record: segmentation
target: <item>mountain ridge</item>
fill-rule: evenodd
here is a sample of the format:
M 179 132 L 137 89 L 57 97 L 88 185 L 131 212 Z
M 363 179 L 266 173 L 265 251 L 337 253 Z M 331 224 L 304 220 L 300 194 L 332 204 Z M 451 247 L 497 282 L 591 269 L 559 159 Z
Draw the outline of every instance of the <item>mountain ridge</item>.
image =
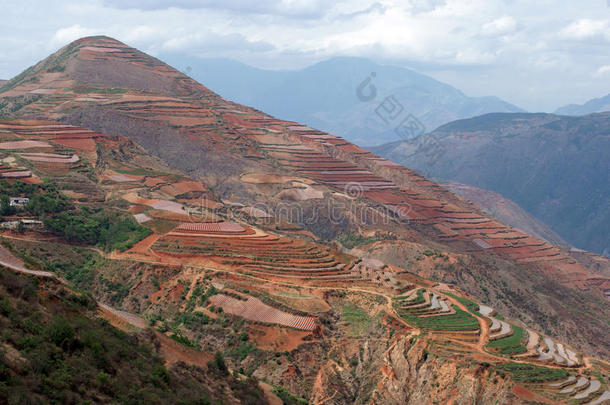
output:
M 348 57 L 338 57 L 319 62 L 299 70 L 281 70 L 277 71 L 254 68 L 240 62 L 224 59 L 185 59 L 181 56 L 168 54 L 164 58 L 187 69 L 189 74 L 208 85 L 215 91 L 232 100 L 258 108 L 278 117 L 303 123 L 311 127 L 333 133 L 360 145 L 369 145 L 399 138 L 394 128 L 404 117 L 396 122 L 387 122 L 376 114 L 376 110 L 386 97 L 394 96 L 406 115 L 412 114 L 430 130 L 455 119 L 468 117 L 494 111 L 523 111 L 517 107 L 494 96 L 480 97 L 470 97 L 454 87 L 409 69 L 388 65 L 380 65 L 364 58 Z M 377 96 L 370 100 L 359 100 L 356 96 L 357 87 L 368 78 L 375 89 Z
M 384 156 L 413 167 L 433 176 L 470 184 L 500 193 L 513 200 L 553 229 L 574 246 L 602 253 L 610 243 L 607 239 L 609 218 L 605 217 L 608 205 L 608 167 L 605 163 L 604 151 L 608 151 L 606 129 L 610 124 L 610 113 L 598 113 L 580 117 L 559 116 L 551 114 L 538 113 L 534 114 L 492 114 L 448 124 L 434 132 L 411 142 L 387 144 L 374 150 Z M 447 167 L 447 160 L 453 161 L 453 167 Z M 520 182 L 523 178 L 528 179 L 527 183 Z
M 564 115 L 584 115 L 603 112 L 610 111 L 610 94 L 602 97 L 592 99 L 582 104 L 571 104 L 558 108 L 555 112 L 555 114 Z

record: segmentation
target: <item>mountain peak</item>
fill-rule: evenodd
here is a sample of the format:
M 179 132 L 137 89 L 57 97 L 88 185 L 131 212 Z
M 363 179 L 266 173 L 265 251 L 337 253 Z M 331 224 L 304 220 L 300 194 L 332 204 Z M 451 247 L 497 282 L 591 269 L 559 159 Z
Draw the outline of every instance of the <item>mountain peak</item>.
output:
M 49 94 L 56 85 L 65 90 L 67 84 L 73 87 L 94 87 L 131 89 L 146 92 L 180 95 L 192 94 L 193 90 L 209 92 L 206 88 L 200 85 L 180 72 L 161 61 L 147 54 L 129 46 L 116 39 L 106 36 L 91 36 L 78 39 L 72 42 L 11 80 L 3 86 L 3 90 L 11 90 L 14 96 L 26 93 Z
M 556 114 L 565 115 L 571 115 L 575 116 L 584 115 L 601 112 L 608 111 L 610 110 L 610 93 L 605 96 L 601 97 L 592 99 L 581 105 L 576 104 L 572 104 L 562 107 L 558 108 L 555 112 Z

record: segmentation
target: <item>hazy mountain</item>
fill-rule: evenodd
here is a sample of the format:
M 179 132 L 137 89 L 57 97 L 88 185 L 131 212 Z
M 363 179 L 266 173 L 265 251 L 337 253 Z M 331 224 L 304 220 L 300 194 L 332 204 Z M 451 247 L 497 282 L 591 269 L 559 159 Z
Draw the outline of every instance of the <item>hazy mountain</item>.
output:
M 577 247 L 601 253 L 610 246 L 610 123 L 610 112 L 579 117 L 567 117 L 548 114 L 491 114 L 451 123 L 439 128 L 434 132 L 407 142 L 389 144 L 373 149 L 379 154 L 429 175 L 473 185 L 497 192 L 511 199 L 550 227 L 571 244 Z
M 606 96 L 590 100 L 585 103 L 580 105 L 572 104 L 558 108 L 555 112 L 556 114 L 565 115 L 573 115 L 575 116 L 607 111 L 610 111 L 610 94 L 606 95 Z
M 406 68 L 379 65 L 369 60 L 349 57 L 332 58 L 300 70 L 288 71 L 278 71 L 258 69 L 235 61 L 224 59 L 194 59 L 176 55 L 167 55 L 162 58 L 185 72 L 225 98 L 254 107 L 282 119 L 297 121 L 315 128 L 335 134 L 360 145 L 376 145 L 401 139 L 396 129 L 412 114 L 424 127 L 402 132 L 412 137 L 451 121 L 492 112 L 517 112 L 523 110 L 496 97 L 469 97 L 456 88 Z M 358 88 L 369 77 L 370 82 L 362 87 L 358 98 Z M 386 97 L 394 97 L 382 105 Z

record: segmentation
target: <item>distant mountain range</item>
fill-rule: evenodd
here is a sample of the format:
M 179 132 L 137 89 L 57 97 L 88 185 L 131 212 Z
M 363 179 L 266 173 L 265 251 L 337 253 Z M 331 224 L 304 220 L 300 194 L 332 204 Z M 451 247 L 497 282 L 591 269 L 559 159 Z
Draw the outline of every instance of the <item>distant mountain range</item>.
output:
M 610 251 L 610 166 L 608 159 L 610 152 L 610 113 L 593 114 L 582 117 L 567 117 L 548 114 L 521 114 L 490 114 L 445 125 L 431 133 L 406 142 L 396 142 L 372 149 L 376 153 L 429 175 L 473 185 L 497 192 L 511 199 L 550 227 L 574 246 L 600 253 Z
M 610 111 L 610 93 L 608 95 L 590 100 L 582 105 L 572 104 L 559 108 L 555 112 L 556 114 L 565 115 L 584 115 L 599 112 Z
M 346 57 L 333 58 L 300 70 L 280 71 L 258 69 L 232 60 L 222 59 L 189 59 L 181 55 L 166 55 L 161 58 L 185 72 L 225 98 L 254 107 L 282 119 L 297 121 L 312 127 L 335 134 L 360 145 L 376 145 L 418 135 L 454 120 L 494 112 L 518 112 L 523 110 L 496 97 L 469 97 L 456 88 L 406 68 L 380 65 L 365 59 Z

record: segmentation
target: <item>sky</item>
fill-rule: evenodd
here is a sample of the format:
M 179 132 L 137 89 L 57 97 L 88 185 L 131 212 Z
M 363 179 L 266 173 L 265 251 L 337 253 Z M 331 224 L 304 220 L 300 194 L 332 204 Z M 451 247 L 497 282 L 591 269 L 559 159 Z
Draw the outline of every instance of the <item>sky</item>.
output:
M 565 104 L 582 102 L 610 93 L 610 0 L 351 0 L 347 1 L 309 0 L 91 0 L 40 0 L 16 1 L 0 0 L 3 17 L 0 21 L 0 79 L 8 79 L 73 40 L 90 35 L 108 35 L 160 58 L 169 52 L 201 57 L 228 57 L 256 67 L 271 69 L 298 69 L 335 56 L 356 56 L 368 58 L 378 63 L 407 67 L 453 85 L 471 96 L 495 95 L 529 111 L 551 111 Z

